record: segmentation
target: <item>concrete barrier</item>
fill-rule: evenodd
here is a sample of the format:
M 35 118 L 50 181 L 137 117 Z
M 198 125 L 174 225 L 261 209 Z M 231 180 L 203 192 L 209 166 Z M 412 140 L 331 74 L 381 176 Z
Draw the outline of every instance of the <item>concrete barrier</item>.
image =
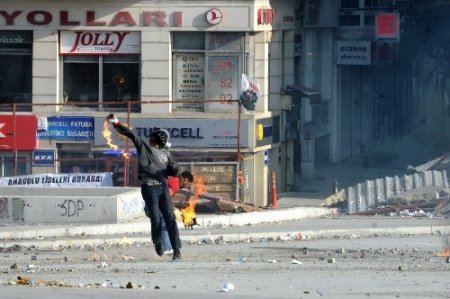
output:
M 139 188 L 102 187 L 94 188 L 42 188 L 2 187 L 0 190 L 0 223 L 23 223 L 27 224 L 36 223 L 69 224 L 67 223 L 114 223 L 126 221 L 134 218 L 141 217 L 145 215 L 143 210 L 144 204 Z
M 373 180 L 368 180 L 364 183 L 360 183 L 355 186 L 348 187 L 346 191 L 348 213 L 352 214 L 378 208 L 382 205 L 386 205 L 395 199 L 402 198 L 411 200 L 415 194 L 411 191 L 416 189 L 419 196 L 425 200 L 436 199 L 436 192 L 440 189 L 449 187 L 446 170 L 440 171 L 430 170 L 409 175 L 389 177 Z

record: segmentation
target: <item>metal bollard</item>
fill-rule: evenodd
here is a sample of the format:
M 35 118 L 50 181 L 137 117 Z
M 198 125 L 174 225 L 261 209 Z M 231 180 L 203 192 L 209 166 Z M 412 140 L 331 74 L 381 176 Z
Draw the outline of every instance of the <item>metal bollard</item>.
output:
M 336 194 L 339 190 L 338 185 L 338 181 L 337 179 L 333 179 L 332 182 L 332 194 Z

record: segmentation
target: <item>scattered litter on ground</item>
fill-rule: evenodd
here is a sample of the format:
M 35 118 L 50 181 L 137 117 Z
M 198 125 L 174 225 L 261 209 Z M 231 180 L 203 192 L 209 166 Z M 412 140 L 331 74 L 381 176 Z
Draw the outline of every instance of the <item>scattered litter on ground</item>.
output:
M 133 242 L 128 239 L 128 238 L 124 236 L 120 242 L 119 245 L 125 246 L 129 245 L 133 245 Z
M 229 292 L 233 291 L 235 287 L 233 283 L 228 282 L 224 283 L 224 284 L 221 290 L 223 292 Z

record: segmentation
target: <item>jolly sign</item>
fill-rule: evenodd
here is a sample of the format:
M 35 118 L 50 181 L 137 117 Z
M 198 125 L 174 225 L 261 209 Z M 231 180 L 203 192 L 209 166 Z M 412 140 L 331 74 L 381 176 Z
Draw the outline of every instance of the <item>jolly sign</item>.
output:
M 140 36 L 139 32 L 124 32 L 114 31 L 104 32 L 62 31 L 60 33 L 60 54 L 64 55 L 83 54 L 118 54 L 116 53 L 125 54 L 140 54 Z

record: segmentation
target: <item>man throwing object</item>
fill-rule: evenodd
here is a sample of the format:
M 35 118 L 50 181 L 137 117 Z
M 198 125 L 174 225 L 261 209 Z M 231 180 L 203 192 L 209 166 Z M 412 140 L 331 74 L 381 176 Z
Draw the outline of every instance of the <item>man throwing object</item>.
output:
M 111 112 L 107 117 L 107 121 L 112 124 L 118 133 L 127 137 L 132 141 L 136 148 L 138 160 L 138 177 L 141 182 L 141 191 L 145 204 L 145 213 L 150 218 L 151 224 L 151 234 L 156 253 L 161 257 L 164 253 L 162 238 L 162 231 L 161 214 L 166 224 L 169 235 L 171 245 L 173 249 L 173 261 L 177 261 L 181 260 L 181 252 L 180 254 L 181 242 L 179 236 L 179 232 L 168 187 L 168 176 L 177 176 L 179 167 L 177 163 L 173 160 L 168 152 L 164 149 L 168 146 L 167 142 L 170 137 L 167 131 L 163 130 L 157 130 L 152 133 L 148 144 L 144 142 L 142 138 L 120 122 Z

